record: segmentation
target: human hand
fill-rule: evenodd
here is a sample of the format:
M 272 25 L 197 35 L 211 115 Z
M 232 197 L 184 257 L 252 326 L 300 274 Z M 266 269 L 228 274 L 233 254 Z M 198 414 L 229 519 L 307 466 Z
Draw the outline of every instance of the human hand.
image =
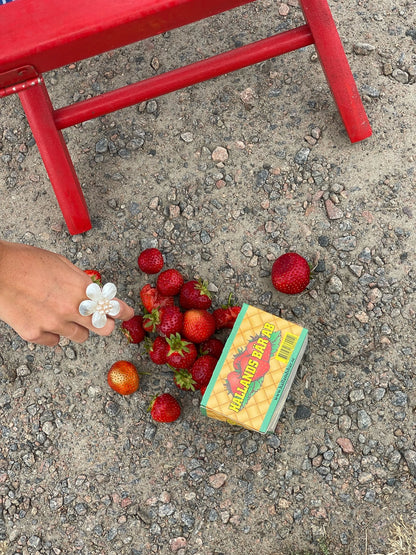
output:
M 0 241 L 0 319 L 7 323 L 26 341 L 51 346 L 57 345 L 61 336 L 66 337 L 75 342 L 82 343 L 87 339 L 91 330 L 102 336 L 110 335 L 115 326 L 114 318 L 108 317 L 105 326 L 99 329 L 92 326 L 91 316 L 81 316 L 78 309 L 80 302 L 86 299 L 86 288 L 92 280 L 81 270 L 64 257 L 46 250 L 25 245 Z M 118 298 L 120 305 L 120 311 L 116 318 L 122 320 L 128 320 L 134 316 L 134 310 Z

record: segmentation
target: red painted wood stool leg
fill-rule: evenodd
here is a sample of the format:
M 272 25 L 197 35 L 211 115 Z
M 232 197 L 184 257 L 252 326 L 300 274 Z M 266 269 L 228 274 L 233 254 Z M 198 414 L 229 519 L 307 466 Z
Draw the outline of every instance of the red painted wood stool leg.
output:
M 306 20 L 313 36 L 315 45 L 322 67 L 348 134 L 351 142 L 358 142 L 370 136 L 372 131 L 359 94 L 335 24 L 327 0 L 299 0 Z
M 84 232 L 91 228 L 91 224 L 85 199 L 69 153 L 61 131 L 57 129 L 54 119 L 54 111 L 43 79 L 39 77 L 36 84 L 21 90 L 18 93 L 39 150 L 69 231 L 72 235 Z

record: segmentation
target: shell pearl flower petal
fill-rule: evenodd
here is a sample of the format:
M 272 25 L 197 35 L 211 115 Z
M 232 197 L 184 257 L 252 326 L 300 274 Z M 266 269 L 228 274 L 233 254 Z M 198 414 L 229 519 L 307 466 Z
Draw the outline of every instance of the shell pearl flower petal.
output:
M 92 315 L 96 308 L 96 302 L 91 300 L 85 300 L 84 302 L 83 300 L 79 306 L 79 311 L 81 315 L 86 316 Z
M 107 314 L 111 316 L 117 316 L 120 311 L 120 305 L 118 301 L 112 300 L 115 296 L 117 292 L 117 288 L 114 284 L 110 283 L 105 284 L 102 289 L 97 283 L 92 283 L 87 286 L 86 293 L 88 299 L 81 302 L 79 306 L 79 311 L 81 315 L 86 316 L 92 315 L 92 325 L 97 328 L 103 328 L 106 324 L 107 318 Z
M 120 305 L 118 301 L 115 301 L 113 300 L 109 302 L 111 307 L 109 312 L 108 313 L 109 316 L 113 316 L 113 317 L 118 315 L 120 311 Z
M 92 283 L 90 284 L 89 284 L 86 290 L 86 293 L 87 297 L 93 301 L 99 301 L 102 296 L 102 291 L 100 286 L 96 283 Z
M 103 328 L 107 322 L 107 318 L 105 314 L 103 313 L 98 312 L 94 312 L 92 316 L 92 323 L 95 328 Z
M 117 292 L 116 286 L 112 283 L 108 283 L 103 286 L 102 291 L 102 295 L 108 300 L 112 300 L 115 296 Z

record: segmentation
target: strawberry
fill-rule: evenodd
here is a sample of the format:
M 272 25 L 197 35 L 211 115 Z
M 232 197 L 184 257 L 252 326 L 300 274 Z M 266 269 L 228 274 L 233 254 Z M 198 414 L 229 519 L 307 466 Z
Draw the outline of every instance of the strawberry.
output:
M 200 309 L 209 309 L 212 303 L 210 291 L 208 289 L 208 285 L 206 281 L 198 280 L 192 280 L 185 283 L 181 289 L 179 299 L 180 305 L 185 309 L 197 308 Z
M 158 308 L 164 306 L 172 306 L 174 303 L 174 298 L 169 296 L 167 297 L 160 294 L 156 288 L 151 286 L 150 284 L 145 284 L 142 288 L 140 292 L 140 296 L 144 307 L 147 312 L 151 313 L 153 309 Z
M 149 313 L 145 313 L 143 317 L 143 327 L 146 332 L 151 333 L 155 332 L 156 331 L 156 327 L 160 322 L 160 310 L 156 308 L 155 308 Z
M 109 385 L 113 390 L 122 395 L 128 395 L 133 393 L 138 390 L 140 378 L 136 368 L 132 363 L 124 360 L 121 360 L 114 363 L 109 370 L 107 377 L 107 381 Z
M 234 304 L 232 300 L 232 294 L 230 294 L 228 300 L 227 304 L 223 305 L 219 308 L 213 311 L 213 315 L 215 319 L 216 325 L 216 330 L 227 329 L 231 329 L 233 326 L 238 315 L 241 310 L 240 306 Z
M 159 274 L 156 283 L 156 287 L 161 294 L 167 296 L 173 296 L 179 294 L 180 291 L 184 283 L 184 279 L 182 275 L 178 270 L 174 269 L 167 269 Z
M 101 286 L 102 284 L 102 277 L 100 273 L 96 270 L 90 269 L 86 269 L 88 270 L 84 270 L 84 274 L 85 273 L 91 278 L 92 282 L 96 283 Z
M 210 355 L 219 360 L 224 347 L 224 343 L 219 339 L 215 337 L 211 337 L 199 345 L 199 355 Z
M 201 343 L 211 337 L 215 331 L 216 326 L 213 314 L 203 309 L 191 309 L 184 312 L 183 330 L 182 332 L 185 338 L 196 343 Z
M 147 343 L 146 347 L 149 353 L 150 360 L 156 364 L 161 365 L 166 364 L 167 360 L 167 356 L 170 347 L 165 338 L 161 337 L 162 336 L 157 336 L 152 343 L 151 339 Z
M 210 355 L 203 355 L 196 360 L 192 366 L 190 370 L 191 376 L 195 380 L 197 389 L 207 386 L 211 378 L 217 363 L 217 359 L 216 359 Z
M 200 392 L 202 396 L 204 395 L 207 388 L 207 386 L 203 386 L 205 387 L 201 387 Z
M 176 386 L 180 389 L 188 391 L 195 391 L 196 387 L 196 383 L 191 374 L 189 370 L 183 369 L 174 370 L 173 380 Z
M 310 279 L 310 268 L 308 263 L 305 258 L 294 252 L 288 252 L 277 258 L 273 264 L 271 274 L 272 285 L 280 292 L 288 294 L 297 294 L 303 291 L 309 283 Z
M 138 258 L 138 266 L 144 273 L 149 274 L 156 274 L 162 270 L 164 263 L 163 256 L 159 249 L 155 248 L 148 248 L 141 252 Z
M 156 326 L 157 331 L 164 336 L 169 337 L 173 334 L 180 333 L 182 330 L 184 317 L 179 307 L 174 304 L 173 306 L 163 307 L 159 309 L 160 321 Z
M 121 325 L 121 329 L 124 334 L 127 338 L 129 343 L 137 344 L 144 340 L 145 336 L 145 331 L 143 327 L 143 317 L 140 315 L 135 315 L 129 321 L 124 321 Z
M 181 413 L 181 408 L 177 400 L 173 396 L 168 393 L 164 393 L 156 397 L 152 402 L 149 408 L 151 415 L 154 421 L 165 423 L 172 422 L 178 419 Z
M 179 333 L 171 336 L 167 341 L 170 347 L 167 356 L 167 364 L 176 369 L 189 369 L 197 358 L 197 350 L 195 346 L 192 342 L 184 340 Z

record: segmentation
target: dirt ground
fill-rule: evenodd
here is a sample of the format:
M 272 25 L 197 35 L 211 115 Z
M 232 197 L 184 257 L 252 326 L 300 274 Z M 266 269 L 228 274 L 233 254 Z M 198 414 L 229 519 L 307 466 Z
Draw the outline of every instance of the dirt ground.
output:
M 128 345 L 119 330 L 107 339 L 94 336 L 80 346 L 64 340 L 54 349 L 24 343 L 8 326 L 0 325 L 0 553 L 177 554 L 229 555 L 317 553 L 368 555 L 416 553 L 416 466 L 414 338 L 416 306 L 415 290 L 416 70 L 416 4 L 415 0 L 333 1 L 329 2 L 374 133 L 370 139 L 352 145 L 349 141 L 312 46 L 202 84 L 76 126 L 64 132 L 90 211 L 94 228 L 81 236 L 69 236 L 17 96 L 1 99 L 0 142 L 1 237 L 61 253 L 83 269 L 94 267 L 118 286 L 119 295 L 140 312 L 139 291 L 148 278 L 137 270 L 137 255 L 146 246 L 159 246 L 169 267 L 179 267 L 189 279 L 199 275 L 209 281 L 217 307 L 229 297 L 279 314 L 308 328 L 311 342 L 275 433 L 264 436 L 202 417 L 199 411 L 200 396 L 176 390 L 169 371 L 152 365 L 143 347 Z M 260 0 L 242 8 L 105 55 L 68 66 L 44 76 L 56 108 L 303 23 L 297 1 Z M 270 279 L 271 264 L 279 254 L 294 249 L 316 265 L 315 276 L 306 294 L 289 298 L 274 291 Z M 132 360 L 145 372 L 139 392 L 123 399 L 107 387 L 107 368 L 117 359 Z M 151 397 L 164 390 L 180 398 L 183 410 L 180 420 L 170 425 L 155 425 L 146 411 Z M 228 156 L 217 159 L 218 147 Z

